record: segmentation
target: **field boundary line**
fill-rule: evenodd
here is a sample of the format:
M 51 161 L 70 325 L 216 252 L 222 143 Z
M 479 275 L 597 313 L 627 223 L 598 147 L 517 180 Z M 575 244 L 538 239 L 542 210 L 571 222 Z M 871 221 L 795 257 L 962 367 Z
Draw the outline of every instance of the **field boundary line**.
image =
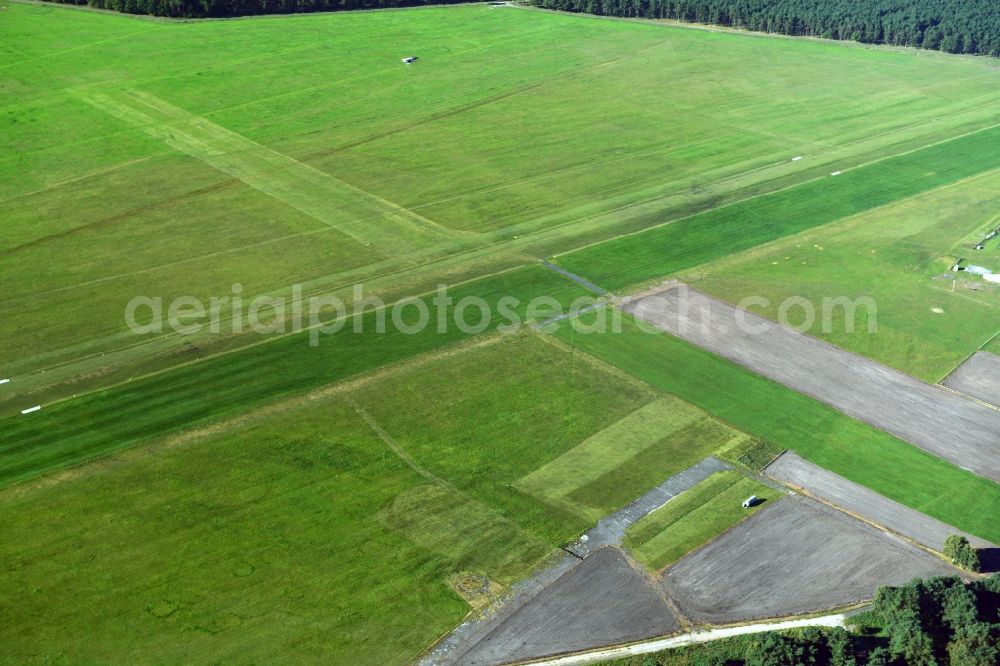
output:
M 630 567 L 639 575 L 646 580 L 650 588 L 655 591 L 677 620 L 682 631 L 689 632 L 693 630 L 694 624 L 667 593 L 655 576 L 643 565 L 635 559 L 629 548 L 618 547 Z M 644 518 L 658 509 L 648 512 Z M 679 496 L 675 494 L 668 502 Z M 660 508 L 667 505 L 664 503 Z
M 48 405 L 56 404 L 92 393 L 124 385 L 135 379 L 156 376 L 178 368 L 185 367 L 206 360 L 249 349 L 294 335 L 299 335 L 341 320 L 348 321 L 367 312 L 378 312 L 387 311 L 401 301 L 430 296 L 437 292 L 433 289 L 429 289 L 416 294 L 401 296 L 379 307 L 367 309 L 363 312 L 350 312 L 336 319 L 324 320 L 316 324 L 265 337 L 241 346 L 211 353 L 200 358 L 182 362 L 142 374 L 129 380 L 124 380 L 46 403 Z M 28 373 L 24 376 L 34 376 L 40 373 L 109 354 L 125 351 L 171 336 L 183 337 L 180 333 L 172 334 L 168 333 L 149 340 L 144 340 L 106 352 L 92 352 L 80 357 L 52 364 Z M 459 287 L 484 279 L 496 277 L 522 269 L 532 264 L 521 264 L 483 275 L 468 278 L 447 284 L 449 288 Z M 338 290 L 327 290 L 303 295 L 304 299 L 310 296 L 329 294 Z M 472 337 L 490 336 L 495 333 L 482 333 Z M 453 344 L 464 344 L 466 340 L 460 340 Z M 230 321 L 235 314 L 222 321 Z M 122 337 L 124 333 L 109 337 Z M 401 271 L 385 275 L 394 275 Z M 526 321 L 521 322 L 526 325 Z
M 155 159 L 155 155 L 148 155 L 146 156 L 120 162 L 113 165 L 47 185 L 37 189 L 12 195 L 0 200 L 0 204 L 5 204 L 19 199 L 33 196 L 44 193 L 50 190 L 62 187 L 95 177 L 103 175 L 144 162 Z M 105 137 L 101 137 L 90 141 L 97 142 Z
M 943 388 L 947 388 L 943 384 L 950 376 L 956 372 L 977 353 L 985 351 L 992 354 L 985 348 L 1000 336 L 1000 330 L 999 330 L 991 336 L 976 349 L 969 354 L 959 363 L 942 377 L 938 382 Z M 981 303 L 985 306 L 997 307 L 987 303 Z M 1000 408 L 994 405 L 987 405 L 996 409 Z M 954 293 L 949 291 L 948 293 Z M 978 303 L 980 301 L 974 301 Z M 967 395 L 960 392 L 963 395 Z
M 569 271 L 564 268 L 545 260 L 540 260 L 541 265 L 553 272 L 572 281 L 582 287 L 599 296 L 608 296 L 610 292 L 587 279 Z
M 352 396 L 346 395 L 344 400 L 382 441 L 411 469 L 432 483 L 438 485 L 463 496 L 453 485 L 423 467 L 376 421 L 372 415 L 362 408 Z
M 574 355 L 582 361 L 615 377 L 626 381 L 649 392 L 653 399 L 664 393 L 637 377 L 601 359 L 562 341 L 552 335 L 531 328 L 534 335 L 551 346 Z M 700 408 L 673 395 L 676 399 L 696 409 Z
M 538 7 L 528 4 L 510 3 L 509 6 L 524 10 L 550 13 L 579 18 L 627 22 L 641 25 L 645 24 L 660 28 L 675 28 L 756 38 L 775 38 L 793 41 L 802 41 L 835 46 L 846 49 L 854 49 L 918 55 L 932 57 L 958 57 L 954 59 L 970 64 L 979 64 L 978 60 L 987 60 L 982 56 L 959 54 L 950 54 L 937 50 L 887 44 L 868 44 L 852 40 L 842 40 L 828 39 L 811 35 L 790 35 L 777 32 L 773 33 L 693 21 L 689 22 L 676 19 L 634 17 L 572 12 L 563 10 Z M 997 67 L 990 63 L 982 63 L 989 67 Z

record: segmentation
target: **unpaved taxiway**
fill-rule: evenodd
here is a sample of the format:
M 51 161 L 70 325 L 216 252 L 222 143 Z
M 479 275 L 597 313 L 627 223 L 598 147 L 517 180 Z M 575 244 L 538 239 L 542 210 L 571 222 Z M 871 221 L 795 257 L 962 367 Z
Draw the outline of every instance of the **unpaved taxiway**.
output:
M 996 548 L 993 544 L 889 499 L 867 488 L 809 462 L 794 453 L 786 452 L 767 467 L 764 473 L 779 481 L 802 489 L 811 495 L 904 536 L 926 547 L 943 552 L 944 543 L 948 536 L 955 534 L 964 534 L 976 548 Z
M 989 352 L 980 351 L 974 354 L 954 371 L 941 383 L 945 386 L 993 405 L 1000 406 L 1000 356 Z
M 900 372 L 705 295 L 676 282 L 659 291 L 626 300 L 622 307 L 637 318 L 829 405 L 846 414 L 884 430 L 931 453 L 1000 483 L 1000 411 L 942 388 L 925 383 Z

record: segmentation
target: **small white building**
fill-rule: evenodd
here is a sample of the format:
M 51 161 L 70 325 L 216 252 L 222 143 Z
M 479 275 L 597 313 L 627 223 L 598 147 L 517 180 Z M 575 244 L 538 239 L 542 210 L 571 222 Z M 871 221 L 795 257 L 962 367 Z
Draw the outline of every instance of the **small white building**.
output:
M 744 509 L 754 507 L 758 502 L 758 498 L 756 495 L 752 495 L 742 502 L 742 506 Z

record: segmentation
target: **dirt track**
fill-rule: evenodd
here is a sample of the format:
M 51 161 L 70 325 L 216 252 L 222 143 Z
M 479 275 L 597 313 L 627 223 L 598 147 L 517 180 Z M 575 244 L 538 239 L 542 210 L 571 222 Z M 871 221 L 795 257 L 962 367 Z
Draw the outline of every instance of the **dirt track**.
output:
M 507 619 L 491 633 L 463 655 L 454 657 L 464 666 L 493 665 L 661 636 L 678 631 L 681 627 L 655 585 L 629 563 L 621 551 L 615 548 L 606 548 L 595 552 Z
M 957 574 L 956 570 L 930 554 L 820 503 L 802 496 L 792 495 L 761 511 L 706 546 L 687 556 L 667 571 L 662 585 L 681 610 L 693 620 L 721 624 L 798 614 L 841 606 L 869 599 L 879 585 L 904 583 L 915 577 Z
M 803 489 L 811 495 L 835 505 L 935 550 L 942 551 L 946 537 L 955 534 L 964 534 L 976 548 L 996 548 L 993 544 L 963 532 L 953 527 L 894 501 L 811 463 L 790 452 L 781 456 L 765 470 L 766 474 L 778 480 Z
M 741 310 L 682 285 L 675 284 L 660 291 L 631 299 L 623 305 L 624 309 L 642 320 L 791 388 L 820 400 L 844 413 L 886 431 L 931 453 L 992 480 L 1000 481 L 1000 412 L 936 386 L 930 385 L 868 359 L 850 353 L 812 337 L 785 328 L 767 319 Z
M 945 386 L 993 405 L 1000 406 L 1000 356 L 989 352 L 977 352 L 954 371 L 941 383 Z

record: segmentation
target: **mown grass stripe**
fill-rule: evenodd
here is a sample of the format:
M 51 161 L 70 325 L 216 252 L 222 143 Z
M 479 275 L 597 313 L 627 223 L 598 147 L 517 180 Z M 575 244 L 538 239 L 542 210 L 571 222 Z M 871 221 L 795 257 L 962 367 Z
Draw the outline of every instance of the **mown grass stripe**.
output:
M 434 321 L 417 334 L 407 334 L 388 323 L 384 333 L 376 333 L 374 310 L 363 315 L 363 333 L 355 334 L 350 323 L 336 334 L 321 337 L 318 346 L 309 345 L 309 332 L 276 338 L 271 342 L 216 357 L 57 404 L 28 419 L 19 415 L 0 420 L 0 487 L 116 451 L 150 439 L 241 412 L 279 398 L 301 393 L 372 369 L 444 347 L 470 337 L 453 323 L 440 334 Z M 516 270 L 462 285 L 449 292 L 456 303 L 466 296 L 478 296 L 493 307 L 492 331 L 503 322 L 497 317 L 497 302 L 506 295 L 521 299 L 514 311 L 524 318 L 528 302 L 536 296 L 548 296 L 566 305 L 587 293 L 583 288 L 536 264 Z M 428 295 L 423 298 L 431 314 L 437 312 Z
M 781 497 L 780 492 L 743 476 L 737 472 L 721 472 L 710 477 L 636 523 L 626 533 L 626 543 L 641 562 L 651 569 L 658 570 L 672 563 Z M 750 509 L 744 509 L 741 502 L 752 494 L 765 501 Z
M 640 233 L 621 237 L 560 256 L 559 265 L 607 289 L 617 290 L 665 276 L 786 236 L 825 224 L 951 183 L 1000 166 L 1000 128 L 992 128 L 844 172 L 836 177 L 828 177 L 703 213 Z

